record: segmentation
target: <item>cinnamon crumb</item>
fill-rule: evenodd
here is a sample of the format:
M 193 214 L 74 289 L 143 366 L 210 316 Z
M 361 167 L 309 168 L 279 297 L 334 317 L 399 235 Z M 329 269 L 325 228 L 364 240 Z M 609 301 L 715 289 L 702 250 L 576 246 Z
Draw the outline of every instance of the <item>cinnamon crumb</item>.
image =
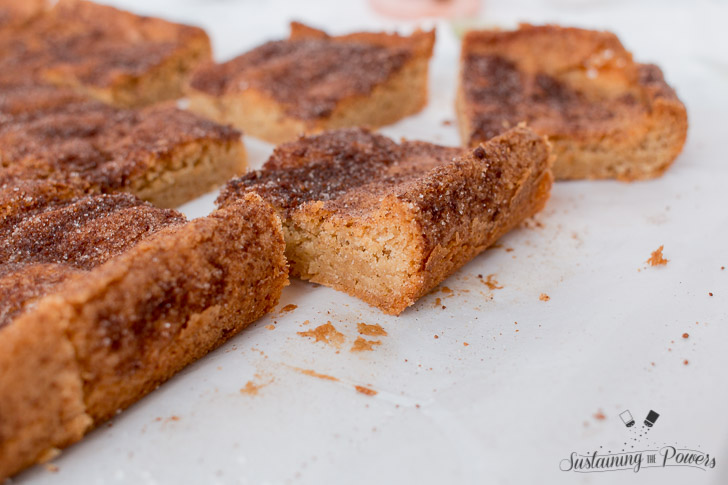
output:
M 682 336 L 683 339 L 685 339 L 689 338 L 689 334 L 687 333 L 683 333 Z
M 288 304 L 281 308 L 281 309 L 279 313 L 286 313 L 294 310 L 298 308 L 297 305 L 293 304 Z
M 442 293 L 448 294 L 452 293 L 452 291 L 449 287 L 445 286 L 441 288 Z
M 688 365 L 689 363 L 689 362 L 686 358 L 683 362 L 684 365 Z
M 302 322 L 302 325 L 308 325 L 310 322 L 310 320 L 304 320 L 306 321 Z
M 441 300 L 439 297 L 435 299 L 435 306 L 438 307 L 436 306 L 441 306 Z
M 370 336 L 386 336 L 389 334 L 378 324 L 374 324 L 358 323 L 357 326 L 358 332 L 363 335 Z
M 670 261 L 664 258 L 662 252 L 665 245 L 661 245 L 659 248 L 651 253 L 651 257 L 647 261 L 647 263 L 652 266 L 665 265 Z
M 373 351 L 373 346 L 377 345 L 381 345 L 381 340 L 367 340 L 358 336 L 350 350 L 352 352 L 369 351 Z
M 273 330 L 275 329 L 275 325 L 271 324 L 269 324 L 264 327 L 269 330 Z
M 295 368 L 296 370 L 302 374 L 314 377 L 321 379 L 334 381 L 338 381 L 339 379 L 335 377 L 329 375 L 318 373 L 312 370 L 306 369 Z
M 370 396 L 373 396 L 377 394 L 377 391 L 363 386 L 356 385 L 354 386 L 357 392 Z
M 606 418 L 606 417 L 602 410 L 599 410 L 598 412 L 593 415 L 594 419 L 599 420 L 605 420 Z
M 439 337 L 436 333 L 434 336 L 435 339 L 439 339 Z
M 315 342 L 319 342 L 319 341 L 339 347 L 345 340 L 344 334 L 336 330 L 332 323 L 329 320 L 327 323 L 319 326 L 312 330 L 301 332 L 297 332 L 299 336 L 315 338 Z
M 712 292 L 711 292 L 709 292 L 709 296 L 711 296 L 712 298 L 713 294 Z
M 655 367 L 653 366 L 655 366 L 655 362 L 651 362 L 651 366 Z
M 550 299 L 550 298 L 547 294 L 543 293 L 541 293 L 539 297 L 539 300 L 544 301 L 549 301 Z
M 169 418 L 167 419 L 170 421 L 179 421 L 180 419 L 180 417 L 176 415 L 173 415 Z
M 463 342 L 464 347 L 465 346 L 469 346 L 469 343 L 467 342 Z
M 445 126 L 451 126 L 453 124 L 452 120 L 446 119 L 442 121 L 442 125 Z
M 499 285 L 498 281 L 495 278 L 496 274 L 489 274 L 484 281 L 482 281 L 490 290 L 501 289 L 504 287 Z
M 44 464 L 44 466 L 47 471 L 52 473 L 56 473 L 59 471 L 59 467 L 56 465 L 51 463 L 48 463 Z
M 248 381 L 244 387 L 240 389 L 240 393 L 243 394 L 253 395 L 257 395 L 259 390 L 267 384 L 256 384 L 251 381 Z

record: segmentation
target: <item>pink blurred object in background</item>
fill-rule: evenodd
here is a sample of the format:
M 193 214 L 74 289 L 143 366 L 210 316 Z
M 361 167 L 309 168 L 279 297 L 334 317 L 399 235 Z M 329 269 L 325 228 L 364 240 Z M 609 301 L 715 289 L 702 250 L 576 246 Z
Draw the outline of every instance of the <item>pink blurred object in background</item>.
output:
M 460 18 L 476 15 L 480 7 L 480 0 L 369 0 L 370 6 L 380 15 L 402 19 L 413 19 L 425 17 Z

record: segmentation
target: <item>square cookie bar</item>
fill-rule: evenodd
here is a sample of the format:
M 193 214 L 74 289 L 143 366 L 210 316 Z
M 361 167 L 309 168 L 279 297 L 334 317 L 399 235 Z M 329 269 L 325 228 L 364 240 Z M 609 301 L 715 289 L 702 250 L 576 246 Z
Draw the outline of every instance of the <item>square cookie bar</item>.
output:
M 424 142 L 406 141 L 398 144 L 386 137 L 361 129 L 342 129 L 304 138 L 278 147 L 261 170 L 249 173 L 230 182 L 217 202 L 223 208 L 249 193 L 256 193 L 273 205 L 282 220 L 292 275 L 344 291 L 390 314 L 398 314 L 526 218 L 539 211 L 548 199 L 552 182 L 550 150 L 546 140 L 529 129 L 518 127 L 472 150 L 439 146 Z
M 548 137 L 555 155 L 554 174 L 557 179 L 593 179 L 614 178 L 624 180 L 648 179 L 661 175 L 682 151 L 688 127 L 686 109 L 668 84 L 657 66 L 636 63 L 613 33 L 572 28 L 523 25 L 516 31 L 471 31 L 466 34 L 462 45 L 460 78 L 457 96 L 457 113 L 463 145 L 474 146 L 524 121 L 537 132 Z
M 324 32 L 293 22 L 289 39 L 269 42 L 223 64 L 210 64 L 200 67 L 191 77 L 188 95 L 191 110 L 222 122 L 231 123 L 251 135 L 275 143 L 293 140 L 301 133 L 316 133 L 328 129 L 360 126 L 377 127 L 393 123 L 422 109 L 427 103 L 428 66 L 435 38 L 435 32 L 417 31 L 410 36 L 382 33 L 356 33 L 340 36 L 329 36 Z
M 7 9 L 7 16 L 27 20 L 12 22 L 6 29 L 0 29 L 0 77 L 13 76 L 70 87 L 78 92 L 117 106 L 135 107 L 181 97 L 183 85 L 190 71 L 200 63 L 211 59 L 211 47 L 207 34 L 200 28 L 169 22 L 161 19 L 141 16 L 111 7 L 82 0 L 60 0 L 56 5 L 37 14 L 32 2 L 22 9 L 16 7 Z M 0 16 L 4 12 L 0 3 Z
M 0 84 L 0 178 L 8 174 L 25 178 L 50 178 L 76 185 L 85 185 L 87 190 L 104 192 L 119 191 L 130 192 L 161 207 L 175 207 L 215 188 L 246 169 L 247 163 L 240 132 L 229 126 L 220 125 L 188 112 L 169 106 L 155 106 L 136 110 L 113 107 L 94 100 L 89 100 L 71 90 L 38 84 L 4 85 Z
M 0 184 L 0 457 L 0 480 L 55 453 L 58 449 L 79 440 L 89 429 L 135 402 L 189 363 L 205 354 L 273 308 L 288 280 L 280 221 L 267 204 L 254 194 L 211 215 L 188 222 L 180 212 L 158 208 L 125 193 L 87 195 L 71 186 L 43 180 L 7 180 Z

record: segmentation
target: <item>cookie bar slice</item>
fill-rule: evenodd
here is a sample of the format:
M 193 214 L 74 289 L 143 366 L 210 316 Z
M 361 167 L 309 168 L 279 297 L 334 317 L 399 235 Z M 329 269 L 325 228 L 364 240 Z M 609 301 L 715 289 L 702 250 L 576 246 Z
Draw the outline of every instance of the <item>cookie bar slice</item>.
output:
M 130 194 L 86 195 L 72 187 L 48 181 L 15 179 L 0 186 L 0 457 L 0 480 L 80 439 L 87 430 L 138 400 L 187 364 L 199 358 L 274 307 L 287 280 L 283 235 L 279 220 L 267 204 L 253 194 L 208 216 L 188 222 L 180 213 L 148 205 Z
M 202 29 L 170 22 L 156 18 L 139 16 L 122 10 L 81 0 L 60 0 L 55 6 L 8 36 L 0 36 L 1 70 L 5 72 L 24 72 L 36 79 L 70 87 L 79 92 L 117 106 L 136 107 L 180 97 L 187 75 L 201 62 L 211 59 L 210 39 Z
M 278 147 L 261 171 L 252 172 L 230 182 L 217 201 L 222 208 L 249 193 L 256 193 L 273 205 L 283 221 L 286 243 L 286 255 L 291 265 L 292 275 L 344 291 L 390 314 L 398 314 L 522 221 L 540 210 L 548 198 L 552 181 L 549 146 L 544 138 L 525 128 L 519 127 L 470 151 L 413 141 L 399 143 L 362 129 L 343 129 L 305 138 Z
M 205 193 L 244 171 L 247 166 L 245 150 L 239 132 L 231 127 L 220 125 L 188 112 L 169 106 L 156 106 L 135 110 L 113 107 L 94 100 L 89 100 L 71 90 L 36 84 L 3 85 L 0 101 L 0 164 L 4 170 L 26 178 L 50 178 L 74 184 L 86 184 L 89 190 L 106 192 L 117 191 L 130 192 L 161 207 L 174 207 Z
M 554 174 L 557 179 L 594 179 L 611 178 L 635 180 L 657 177 L 669 167 L 682 150 L 688 127 L 686 109 L 668 84 L 657 66 L 636 63 L 614 34 L 574 28 L 523 25 L 516 31 L 471 31 L 466 34 L 462 46 L 460 79 L 457 97 L 457 111 L 462 142 L 472 147 L 524 121 L 539 134 L 548 136 L 555 155 Z
M 274 143 L 289 141 L 303 133 L 315 133 L 329 129 L 359 126 L 380 127 L 420 111 L 427 103 L 428 66 L 435 38 L 435 32 L 417 31 L 410 36 L 382 33 L 356 33 L 340 36 L 330 36 L 319 30 L 293 22 L 289 39 L 269 42 L 226 63 L 201 66 L 191 77 L 188 95 L 191 110 L 219 121 L 232 123 L 249 134 Z

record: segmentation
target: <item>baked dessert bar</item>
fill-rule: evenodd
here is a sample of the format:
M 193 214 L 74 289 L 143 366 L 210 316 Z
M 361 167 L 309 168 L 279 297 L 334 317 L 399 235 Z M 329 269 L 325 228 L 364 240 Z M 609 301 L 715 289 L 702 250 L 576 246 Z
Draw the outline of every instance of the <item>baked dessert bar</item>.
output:
M 128 12 L 82 0 L 60 0 L 55 6 L 20 27 L 0 35 L 0 72 L 22 72 L 38 81 L 44 81 L 70 87 L 79 92 L 118 106 L 135 107 L 180 97 L 188 73 L 201 62 L 211 59 L 211 49 L 208 36 L 202 29 L 170 22 L 156 18 L 138 16 Z
M 301 133 L 315 133 L 329 129 L 359 126 L 380 127 L 420 111 L 427 103 L 428 66 L 435 38 L 434 31 L 427 32 L 417 31 L 410 36 L 382 33 L 356 33 L 340 36 L 329 36 L 324 32 L 293 21 L 289 39 L 270 42 L 223 64 L 206 64 L 195 71 L 190 80 L 188 96 L 191 110 L 222 122 L 231 123 L 251 135 L 275 143 L 293 140 Z
M 170 106 L 156 106 L 135 110 L 116 108 L 94 100 L 89 100 L 71 90 L 36 84 L 4 85 L 0 84 L 0 165 L 3 170 L 25 178 L 52 178 L 77 185 L 86 185 L 88 190 L 107 192 L 116 191 L 130 192 L 161 207 L 174 207 L 205 193 L 244 171 L 247 165 L 240 133 L 231 127 L 218 124 Z
M 518 127 L 472 150 L 446 147 L 415 141 L 405 141 L 400 144 L 363 129 L 343 129 L 305 138 L 277 147 L 261 171 L 251 172 L 230 182 L 220 195 L 217 203 L 223 208 L 249 193 L 256 193 L 273 205 L 283 222 L 287 255 L 292 275 L 344 291 L 390 314 L 398 314 L 522 221 L 540 210 L 548 198 L 552 182 L 550 151 L 546 139 L 525 128 Z
M 554 174 L 557 179 L 591 179 L 614 178 L 625 180 L 649 179 L 661 175 L 681 152 L 687 133 L 687 116 L 685 108 L 657 66 L 636 63 L 614 34 L 574 28 L 523 25 L 516 31 L 471 31 L 466 34 L 462 46 L 460 79 L 457 97 L 457 111 L 462 141 L 469 146 L 474 146 L 524 121 L 537 132 L 548 137 L 555 155 Z
M 48 7 L 48 2 L 45 0 L 0 0 L 0 28 L 12 26 L 22 25 L 44 12 Z
M 0 480 L 52 454 L 54 450 L 79 440 L 90 428 L 135 402 L 189 363 L 202 356 L 274 307 L 288 279 L 280 221 L 266 203 L 253 194 L 206 217 L 188 222 L 176 211 L 156 208 L 126 193 L 85 195 L 75 187 L 44 180 L 19 180 L 6 177 L 0 188 L 0 457 Z

